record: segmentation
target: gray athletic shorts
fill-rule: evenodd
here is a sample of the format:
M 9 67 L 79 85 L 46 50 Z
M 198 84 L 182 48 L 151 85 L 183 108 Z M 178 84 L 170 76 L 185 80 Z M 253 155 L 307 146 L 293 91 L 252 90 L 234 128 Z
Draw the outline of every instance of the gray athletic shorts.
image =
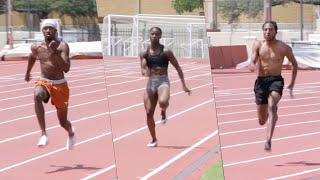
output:
M 148 83 L 147 84 L 146 89 L 149 90 L 155 91 L 158 90 L 159 87 L 164 86 L 170 87 L 170 83 L 169 79 L 167 75 L 160 75 L 162 76 L 157 76 L 149 77 Z

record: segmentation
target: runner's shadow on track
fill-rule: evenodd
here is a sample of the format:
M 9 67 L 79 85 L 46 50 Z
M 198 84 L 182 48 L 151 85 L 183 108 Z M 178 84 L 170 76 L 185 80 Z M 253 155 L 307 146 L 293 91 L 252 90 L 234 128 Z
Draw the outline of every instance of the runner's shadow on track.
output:
M 58 167 L 58 169 L 53 171 L 47 172 L 45 173 L 48 174 L 60 172 L 74 170 L 98 170 L 102 168 L 90 167 L 86 167 L 83 165 L 75 165 L 74 167 L 68 166 L 63 166 L 51 165 L 51 167 Z
M 303 161 L 300 161 L 296 162 L 290 162 L 285 164 L 279 165 L 274 165 L 279 167 L 282 166 L 320 166 L 320 163 L 314 163 Z

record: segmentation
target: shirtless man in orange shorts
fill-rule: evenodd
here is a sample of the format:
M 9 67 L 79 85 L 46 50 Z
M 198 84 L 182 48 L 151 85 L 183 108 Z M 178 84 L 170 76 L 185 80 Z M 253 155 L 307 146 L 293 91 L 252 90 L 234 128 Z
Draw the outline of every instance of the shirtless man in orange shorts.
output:
M 275 38 L 277 33 L 278 28 L 276 22 L 272 21 L 266 21 L 262 27 L 264 36 L 264 40 L 255 42 L 252 49 L 251 64 L 250 62 L 249 68 L 252 72 L 256 70 L 258 76 L 255 82 L 254 92 L 255 92 L 257 108 L 259 123 L 261 126 L 265 124 L 269 118 L 267 129 L 267 140 L 265 144 L 265 150 L 271 150 L 271 141 L 277 120 L 278 120 L 277 107 L 282 95 L 284 84 L 284 80 L 281 75 L 282 66 L 285 56 L 291 62 L 292 66 L 292 72 L 291 81 L 288 87 L 291 96 L 297 74 L 297 63 L 295 58 L 290 47 L 284 43 L 280 41 Z
M 40 43 L 36 43 L 31 46 L 31 51 L 28 62 L 27 70 L 25 76 L 25 81 L 29 82 L 31 78 L 30 72 L 36 61 L 36 59 L 40 59 L 41 76 L 35 83 L 34 96 L 35 110 L 41 130 L 42 135 L 38 143 L 38 147 L 45 147 L 48 143 L 48 138 L 46 130 L 44 105 L 41 102 L 47 103 L 51 97 L 51 102 L 56 108 L 60 125 L 68 132 L 67 146 L 67 150 L 72 149 L 75 143 L 75 134 L 71 124 L 67 118 L 69 95 L 69 88 L 66 80 L 64 74 L 70 70 L 69 47 L 67 43 L 58 39 L 57 34 L 57 25 L 55 21 L 48 19 L 43 21 L 42 26 L 42 30 L 45 40 Z

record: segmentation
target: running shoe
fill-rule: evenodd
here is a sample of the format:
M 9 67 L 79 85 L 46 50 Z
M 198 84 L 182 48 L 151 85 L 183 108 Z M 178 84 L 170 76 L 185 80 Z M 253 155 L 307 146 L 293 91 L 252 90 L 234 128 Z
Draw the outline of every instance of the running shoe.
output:
M 37 143 L 38 148 L 43 148 L 48 145 L 48 139 L 47 135 L 45 135 L 41 136 L 41 138 L 39 140 L 38 145 Z

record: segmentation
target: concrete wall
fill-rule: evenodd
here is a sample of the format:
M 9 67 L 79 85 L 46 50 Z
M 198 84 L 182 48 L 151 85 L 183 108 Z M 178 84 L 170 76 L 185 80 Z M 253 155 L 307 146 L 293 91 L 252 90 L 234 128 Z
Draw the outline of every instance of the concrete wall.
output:
M 25 43 L 24 39 L 28 39 L 29 37 L 29 32 L 25 31 L 14 31 L 13 34 L 15 42 L 13 43 L 17 44 L 20 43 Z M 0 45 L 0 51 L 6 44 L 7 37 L 6 32 L 0 32 L 0 40 L 1 38 Z M 32 32 L 32 36 L 33 38 L 33 34 Z
M 250 58 L 251 52 L 252 46 L 255 40 L 262 40 L 263 38 L 263 32 L 261 31 L 250 31 L 246 32 L 208 32 L 209 46 L 223 46 L 242 45 L 246 45 L 247 47 L 247 52 Z M 298 41 L 299 41 L 300 37 L 300 31 L 299 31 L 278 30 L 278 33 L 276 37 L 278 39 L 285 42 Z M 305 32 L 304 35 L 304 40 L 308 40 L 309 35 L 313 33 L 310 32 Z

